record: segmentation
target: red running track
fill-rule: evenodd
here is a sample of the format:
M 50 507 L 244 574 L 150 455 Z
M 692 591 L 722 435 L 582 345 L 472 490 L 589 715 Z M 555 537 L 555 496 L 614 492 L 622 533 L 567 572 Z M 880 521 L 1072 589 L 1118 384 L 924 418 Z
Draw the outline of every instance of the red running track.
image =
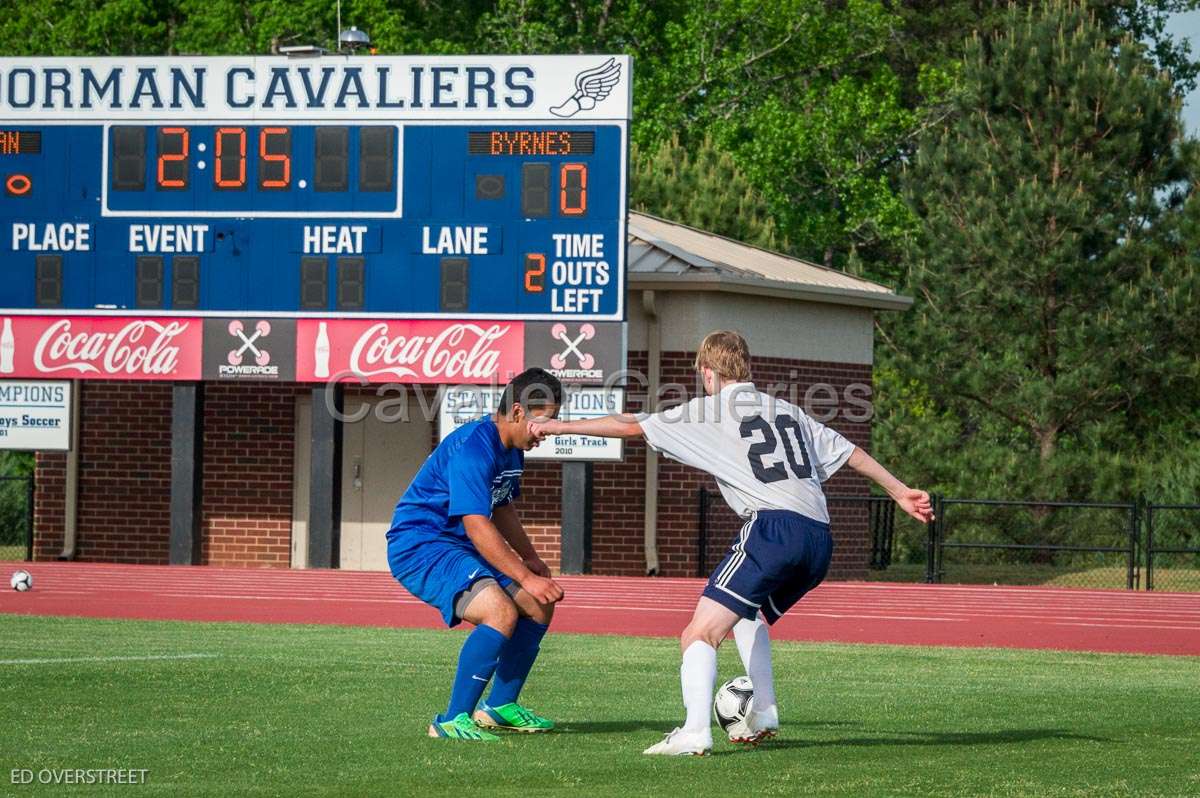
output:
M 1002 587 L 830 582 L 819 587 L 797 605 L 772 631 L 776 639 L 921 645 L 984 646 L 1165 654 L 1200 655 L 1200 595 L 1026 587 Z M 0 613 L 144 619 L 331 624 L 391 627 L 440 627 L 439 615 L 407 593 L 384 572 L 268 570 L 49 562 L 11 565 L 29 570 L 35 579 L 33 592 L 0 591 Z M 567 594 L 555 617 L 556 630 L 587 633 L 674 636 L 686 625 L 704 581 L 685 579 L 576 576 L 559 578 Z

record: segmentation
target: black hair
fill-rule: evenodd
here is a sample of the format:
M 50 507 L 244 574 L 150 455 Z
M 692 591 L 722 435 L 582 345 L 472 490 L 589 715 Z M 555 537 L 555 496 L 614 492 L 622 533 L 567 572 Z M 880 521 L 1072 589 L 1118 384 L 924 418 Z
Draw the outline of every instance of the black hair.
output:
M 530 368 L 514 377 L 505 388 L 499 404 L 499 412 L 507 415 L 515 402 L 525 408 L 541 408 L 551 405 L 561 405 L 563 391 L 561 383 L 557 377 L 542 368 Z

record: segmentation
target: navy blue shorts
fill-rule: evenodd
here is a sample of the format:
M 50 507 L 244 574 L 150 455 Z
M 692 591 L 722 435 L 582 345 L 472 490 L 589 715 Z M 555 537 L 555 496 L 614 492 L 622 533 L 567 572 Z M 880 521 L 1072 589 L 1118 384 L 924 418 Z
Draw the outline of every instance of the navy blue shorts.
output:
M 832 554 L 832 540 L 829 526 L 791 511 L 766 510 L 758 512 L 747 521 L 735 538 L 729 551 L 713 572 L 702 594 L 745 618 L 754 618 L 760 609 L 768 623 L 774 623 L 803 596 L 818 585 L 827 574 Z

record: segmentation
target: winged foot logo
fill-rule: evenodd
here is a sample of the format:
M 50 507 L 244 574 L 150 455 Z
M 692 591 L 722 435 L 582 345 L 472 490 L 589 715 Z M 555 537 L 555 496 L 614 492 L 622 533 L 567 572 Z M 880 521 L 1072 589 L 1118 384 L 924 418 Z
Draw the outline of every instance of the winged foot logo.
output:
M 610 58 L 600 66 L 580 72 L 575 79 L 575 92 L 561 104 L 549 109 L 552 114 L 564 118 L 569 118 L 583 110 L 591 110 L 601 101 L 608 97 L 614 87 L 619 83 L 621 66 L 614 58 Z

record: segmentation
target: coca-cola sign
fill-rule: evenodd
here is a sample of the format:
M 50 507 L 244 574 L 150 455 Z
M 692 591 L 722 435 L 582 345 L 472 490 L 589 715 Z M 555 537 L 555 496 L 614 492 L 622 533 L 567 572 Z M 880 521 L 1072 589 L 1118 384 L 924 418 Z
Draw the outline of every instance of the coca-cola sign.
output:
M 199 320 L 182 318 L 56 317 L 6 316 L 0 324 L 0 375 L 18 377 L 52 376 L 63 379 L 70 378 L 149 380 L 195 380 L 200 378 L 202 332 Z
M 523 369 L 524 341 L 523 322 L 514 321 L 374 320 L 304 320 L 297 321 L 297 379 L 301 381 L 322 381 L 333 378 L 348 380 L 361 379 L 373 382 L 486 384 L 493 381 L 504 382 Z

